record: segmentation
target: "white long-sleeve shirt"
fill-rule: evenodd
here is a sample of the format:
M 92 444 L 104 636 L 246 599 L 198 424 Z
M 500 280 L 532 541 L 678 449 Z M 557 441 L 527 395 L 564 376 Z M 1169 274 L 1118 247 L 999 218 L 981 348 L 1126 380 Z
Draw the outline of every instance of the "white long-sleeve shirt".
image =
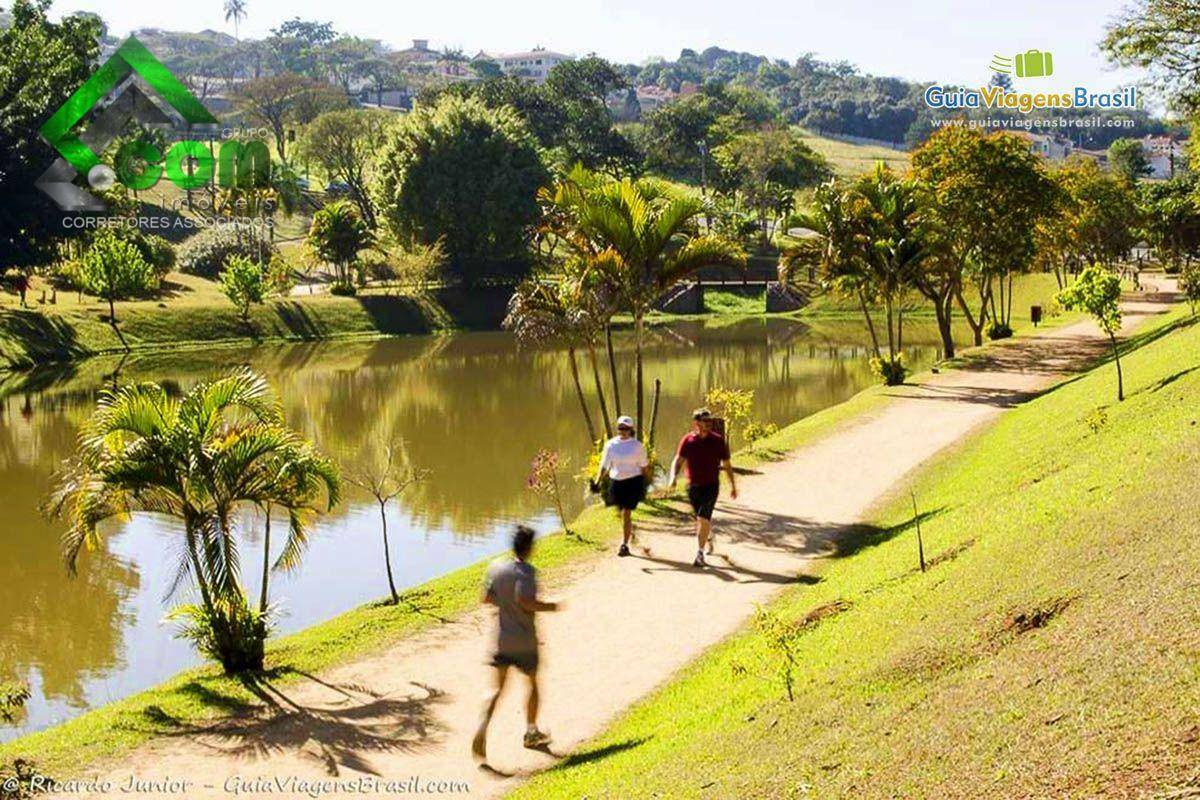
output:
M 644 446 L 640 441 L 632 437 L 625 439 L 614 437 L 607 442 L 603 451 L 600 468 L 603 473 L 606 469 L 611 480 L 624 480 L 643 474 L 643 469 L 649 465 L 648 456 Z

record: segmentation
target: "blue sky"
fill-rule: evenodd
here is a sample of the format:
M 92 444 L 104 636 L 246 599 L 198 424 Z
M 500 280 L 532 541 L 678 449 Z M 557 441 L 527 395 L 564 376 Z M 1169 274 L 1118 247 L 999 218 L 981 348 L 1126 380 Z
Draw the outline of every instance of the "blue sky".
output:
M 1108 20 L 1121 9 L 1122 0 L 1006 0 L 920 0 L 908 6 L 864 0 L 745 0 L 738 2 L 703 0 L 533 0 L 382 3 L 376 0 L 248 0 L 248 17 L 242 26 L 242 35 L 259 36 L 291 15 L 332 22 L 339 31 L 379 39 L 401 48 L 414 38 L 428 38 L 432 46 L 495 51 L 526 49 L 538 45 L 579 55 L 592 52 L 617 61 L 639 63 L 652 56 L 675 57 L 681 48 L 713 45 L 789 59 L 810 51 L 825 60 L 848 60 L 870 73 L 974 85 L 989 78 L 988 62 L 994 52 L 1008 56 L 1033 47 L 1054 52 L 1055 77 L 1026 84 L 1018 80 L 1018 88 L 1047 90 L 1082 85 L 1101 91 L 1130 82 L 1136 76 L 1110 70 L 1096 48 Z M 223 20 L 220 0 L 165 2 L 158 0 L 58 0 L 58 11 L 89 10 L 103 14 L 118 35 L 138 27 L 233 30 Z

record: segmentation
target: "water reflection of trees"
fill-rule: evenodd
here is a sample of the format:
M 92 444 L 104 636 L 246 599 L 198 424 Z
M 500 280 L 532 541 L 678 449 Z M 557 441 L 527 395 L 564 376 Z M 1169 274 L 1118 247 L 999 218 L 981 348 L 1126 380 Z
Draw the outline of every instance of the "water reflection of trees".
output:
M 404 495 L 405 510 L 426 524 L 470 537 L 503 519 L 528 518 L 544 511 L 545 501 L 524 488 L 528 465 L 537 449 L 548 446 L 571 456 L 573 473 L 582 462 L 587 445 L 564 352 L 553 348 L 519 351 L 507 334 L 471 334 L 132 356 L 122 361 L 100 359 L 4 381 L 0 398 L 0 502 L 6 510 L 0 540 L 0 678 L 41 672 L 45 694 L 80 703 L 86 678 L 121 667 L 122 603 L 139 588 L 139 571 L 106 553 L 90 558 L 73 581 L 66 578 L 58 552 L 59 530 L 42 520 L 35 508 L 54 469 L 71 451 L 77 429 L 91 411 L 101 387 L 130 381 L 170 379 L 182 388 L 233 365 L 247 363 L 266 374 L 281 395 L 288 419 L 351 467 L 368 443 L 404 438 L 414 464 L 432 471 L 431 479 Z M 668 452 L 688 424 L 688 413 L 714 384 L 755 389 L 757 416 L 781 424 L 836 403 L 872 382 L 862 333 L 856 322 L 808 322 L 766 319 L 713 328 L 694 321 L 657 328 L 646 350 L 646 377 L 663 381 L 658 426 L 661 452 Z M 630 339 L 619 332 L 616 341 L 623 398 L 632 398 L 633 364 Z M 910 341 L 925 343 L 909 353 L 918 368 L 932 358 L 936 332 L 931 325 L 926 337 L 914 323 Z M 582 495 L 570 493 L 577 506 Z
M 50 470 L 71 451 L 78 421 L 60 407 L 47 409 L 37 397 L 10 397 L 0 400 L 0 508 L 5 509 L 0 545 L 0 679 L 30 680 L 32 670 L 39 672 L 43 694 L 77 705 L 84 703 L 83 683 L 86 677 L 121 666 L 121 632 L 127 621 L 121 610 L 122 601 L 138 589 L 138 574 L 131 566 L 105 553 L 91 554 L 76 579 L 67 579 L 59 551 L 59 531 L 43 519 L 35 506 L 47 488 Z

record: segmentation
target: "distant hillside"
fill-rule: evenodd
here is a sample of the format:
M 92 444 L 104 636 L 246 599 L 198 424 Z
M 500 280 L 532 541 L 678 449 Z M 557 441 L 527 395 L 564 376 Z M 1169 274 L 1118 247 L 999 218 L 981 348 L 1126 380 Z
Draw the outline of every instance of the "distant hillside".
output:
M 655 60 L 642 66 L 627 66 L 626 73 L 637 86 L 653 85 L 669 92 L 687 92 L 692 87 L 712 81 L 745 85 L 764 91 L 778 103 L 787 120 L 811 130 L 864 137 L 912 145 L 924 140 L 932 130 L 933 112 L 925 105 L 923 94 L 928 84 L 909 82 L 899 78 L 862 74 L 850 62 L 823 62 L 806 53 L 793 62 L 712 47 L 701 51 L 683 49 L 675 61 Z M 1066 128 L 1078 148 L 1104 149 L 1116 138 L 1168 132 L 1166 123 L 1142 111 L 1103 114 L 1109 117 L 1133 118 L 1133 127 Z M 1092 111 L 1048 110 L 1032 116 L 1057 117 L 1095 117 Z M 1023 116 L 988 109 L 986 117 Z

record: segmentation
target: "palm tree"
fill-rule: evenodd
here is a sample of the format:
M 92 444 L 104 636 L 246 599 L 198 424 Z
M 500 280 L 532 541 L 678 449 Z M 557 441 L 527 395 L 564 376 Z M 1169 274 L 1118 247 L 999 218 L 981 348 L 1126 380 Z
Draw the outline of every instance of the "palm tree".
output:
M 240 562 L 232 515 L 240 503 L 285 507 L 289 517 L 288 539 L 275 566 L 288 569 L 298 563 L 307 539 L 306 521 L 323 491 L 331 508 L 339 499 L 339 483 L 335 467 L 283 423 L 281 410 L 264 379 L 245 369 L 199 384 L 180 399 L 153 383 L 136 384 L 105 393 L 81 432 L 77 452 L 57 478 L 45 510 L 53 516 L 65 516 L 70 525 L 63 538 L 64 559 L 73 574 L 81 549 L 99 544 L 98 524 L 106 519 L 141 512 L 169 515 L 183 521 L 183 538 L 173 590 L 190 577 L 202 600 L 192 620 L 202 619 L 209 630 L 190 634 L 230 672 L 261 668 L 267 618 L 250 610 L 239 580 Z
M 636 412 L 639 439 L 642 435 L 644 404 L 643 348 L 645 316 L 667 289 L 704 266 L 745 266 L 745 255 L 740 246 L 719 236 L 699 233 L 697 221 L 706 209 L 703 199 L 677 191 L 665 184 L 651 179 L 617 181 L 576 168 L 562 181 L 542 191 L 541 198 L 557 235 L 585 267 L 585 273 L 593 273 L 614 286 L 621 304 L 634 318 L 636 371 Z
M 919 270 L 930 251 L 920 215 L 916 185 L 899 179 L 880 163 L 873 172 L 846 186 L 830 182 L 818 187 L 811 208 L 788 221 L 788 228 L 799 227 L 814 235 L 800 239 L 786 237 L 781 240 L 781 276 L 786 276 L 800 263 L 818 264 L 823 280 L 841 294 L 858 300 L 870 336 L 877 370 L 889 384 L 901 383 L 905 374 L 902 366 L 903 302 L 906 294 L 914 287 Z M 884 357 L 871 308 L 882 307 L 886 327 L 887 353 Z
M 225 0 L 224 5 L 224 18 L 226 22 L 233 21 L 235 28 L 235 40 L 240 41 L 238 30 L 240 21 L 246 18 L 247 12 L 245 0 Z
M 596 307 L 596 295 L 573 287 L 570 280 L 550 280 L 545 277 L 533 277 L 521 282 L 511 298 L 503 327 L 513 332 L 520 344 L 539 344 L 554 340 L 565 340 L 573 383 L 587 430 L 590 446 L 597 441 L 597 430 L 583 390 L 576 356 L 578 347 L 587 345 L 606 432 L 609 428 L 608 413 L 595 356 L 595 332 L 603 327 L 603 312 Z

